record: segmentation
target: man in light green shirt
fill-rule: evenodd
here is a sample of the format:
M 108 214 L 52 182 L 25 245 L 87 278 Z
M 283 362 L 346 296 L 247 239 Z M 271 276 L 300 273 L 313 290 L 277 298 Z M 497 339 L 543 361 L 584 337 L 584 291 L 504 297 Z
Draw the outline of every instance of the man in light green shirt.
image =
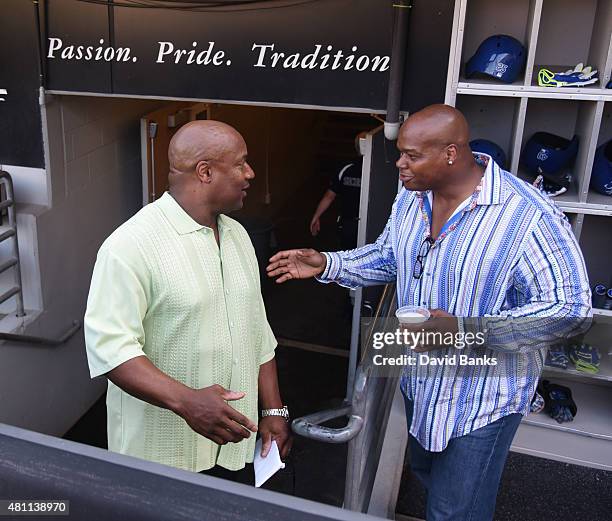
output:
M 91 377 L 107 375 L 108 449 L 196 472 L 217 466 L 234 472 L 253 461 L 256 430 L 262 436 L 265 456 L 274 438 L 284 459 L 292 445 L 288 424 L 276 409 L 282 409 L 274 352 L 276 342 L 266 318 L 256 257 L 247 233 L 239 223 L 224 214 L 241 208 L 254 173 L 247 161 L 247 147 L 241 135 L 230 126 L 215 121 L 194 121 L 180 128 L 169 145 L 169 192 L 145 207 L 111 234 L 100 248 L 93 273 L 85 318 L 85 337 Z M 257 426 L 258 404 L 272 415 L 262 418 Z

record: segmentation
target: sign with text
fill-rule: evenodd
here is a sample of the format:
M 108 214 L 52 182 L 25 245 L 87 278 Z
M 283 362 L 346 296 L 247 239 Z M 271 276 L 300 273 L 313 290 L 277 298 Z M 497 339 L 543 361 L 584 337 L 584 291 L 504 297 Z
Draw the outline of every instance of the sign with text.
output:
M 363 109 L 383 111 L 386 105 L 395 6 L 392 1 L 350 0 L 323 0 L 314 2 L 276 1 L 248 4 L 249 8 L 196 9 L 190 10 L 112 7 L 77 2 L 79 9 L 73 9 L 73 1 L 48 1 L 45 51 L 47 88 L 55 90 L 236 101 Z M 407 50 L 407 66 L 424 69 L 418 77 L 406 73 L 403 109 L 443 100 L 452 16 L 451 2 L 433 1 L 413 8 L 409 20 L 409 46 Z M 427 18 L 440 32 L 424 31 L 420 28 Z M 92 24 L 84 24 L 82 20 L 92 20 Z

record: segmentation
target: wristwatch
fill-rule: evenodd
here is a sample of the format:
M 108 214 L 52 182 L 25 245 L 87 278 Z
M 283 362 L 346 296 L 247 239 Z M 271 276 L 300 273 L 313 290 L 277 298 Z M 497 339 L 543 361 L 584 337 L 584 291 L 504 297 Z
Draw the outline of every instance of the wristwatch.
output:
M 285 421 L 289 422 L 289 413 L 288 408 L 286 405 L 281 408 L 265 409 L 261 409 L 261 416 L 262 418 L 270 416 L 279 416 L 284 417 Z

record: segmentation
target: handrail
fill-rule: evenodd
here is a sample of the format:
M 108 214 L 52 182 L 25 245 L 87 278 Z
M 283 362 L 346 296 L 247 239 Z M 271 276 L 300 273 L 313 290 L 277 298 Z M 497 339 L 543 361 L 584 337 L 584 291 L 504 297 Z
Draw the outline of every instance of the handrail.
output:
M 46 337 L 35 336 L 15 333 L 0 333 L 0 340 L 42 345 L 57 346 L 63 344 L 75 334 L 81 327 L 80 321 L 75 320 L 70 328 L 61 336 L 57 339 Z
M 357 415 L 350 415 L 349 420 L 346 426 L 342 428 L 336 428 L 326 427 L 320 424 L 340 417 L 349 415 L 351 409 L 351 405 L 327 410 L 315 413 L 296 419 L 292 423 L 292 428 L 295 433 L 313 440 L 331 443 L 344 443 L 349 441 L 359 433 L 363 424 L 363 418 Z
M 357 370 L 354 386 L 353 400 L 341 407 L 320 411 L 295 419 L 292 423 L 292 430 L 299 435 L 313 440 L 336 444 L 348 442 L 357 436 L 363 427 L 364 421 L 362 406 L 369 370 L 364 364 L 366 354 L 364 349 L 360 365 Z M 395 294 L 393 284 L 387 284 L 377 306 L 376 311 L 370 322 L 367 335 L 368 341 L 365 345 L 369 345 L 373 331 L 380 318 L 387 315 Z M 344 416 L 349 416 L 346 426 L 339 428 L 324 427 L 322 423 Z
M 20 265 L 19 249 L 17 231 L 17 221 L 15 209 L 15 200 L 12 177 L 7 171 L 0 170 L 0 184 L 5 184 L 6 188 L 6 201 L 2 201 L 2 209 L 6 209 L 8 218 L 8 225 L 9 229 L 4 233 L 4 239 L 12 238 L 13 246 L 13 257 L 17 261 L 9 266 L 14 269 L 15 281 L 16 286 L 2 295 L 4 298 L 2 302 L 15 295 L 16 303 L 16 316 L 21 317 L 25 316 L 23 297 L 23 290 Z

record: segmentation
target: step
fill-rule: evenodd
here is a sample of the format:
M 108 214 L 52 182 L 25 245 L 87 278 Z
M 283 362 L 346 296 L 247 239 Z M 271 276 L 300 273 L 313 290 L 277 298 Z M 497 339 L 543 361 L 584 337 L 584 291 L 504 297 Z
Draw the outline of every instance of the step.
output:
M 11 267 L 16 265 L 18 263 L 18 259 L 14 257 L 12 257 L 1 263 L 0 264 L 0 273 L 4 272 L 5 271 Z
M 14 227 L 6 225 L 2 226 L 0 226 L 0 242 L 1 242 L 15 235 L 16 231 Z
M 19 293 L 21 290 L 18 286 L 14 286 L 7 291 L 0 295 L 0 304 L 4 302 L 15 295 Z
M 13 205 L 14 205 L 14 201 L 11 199 L 7 199 L 5 200 L 0 202 L 0 210 L 7 208 Z

